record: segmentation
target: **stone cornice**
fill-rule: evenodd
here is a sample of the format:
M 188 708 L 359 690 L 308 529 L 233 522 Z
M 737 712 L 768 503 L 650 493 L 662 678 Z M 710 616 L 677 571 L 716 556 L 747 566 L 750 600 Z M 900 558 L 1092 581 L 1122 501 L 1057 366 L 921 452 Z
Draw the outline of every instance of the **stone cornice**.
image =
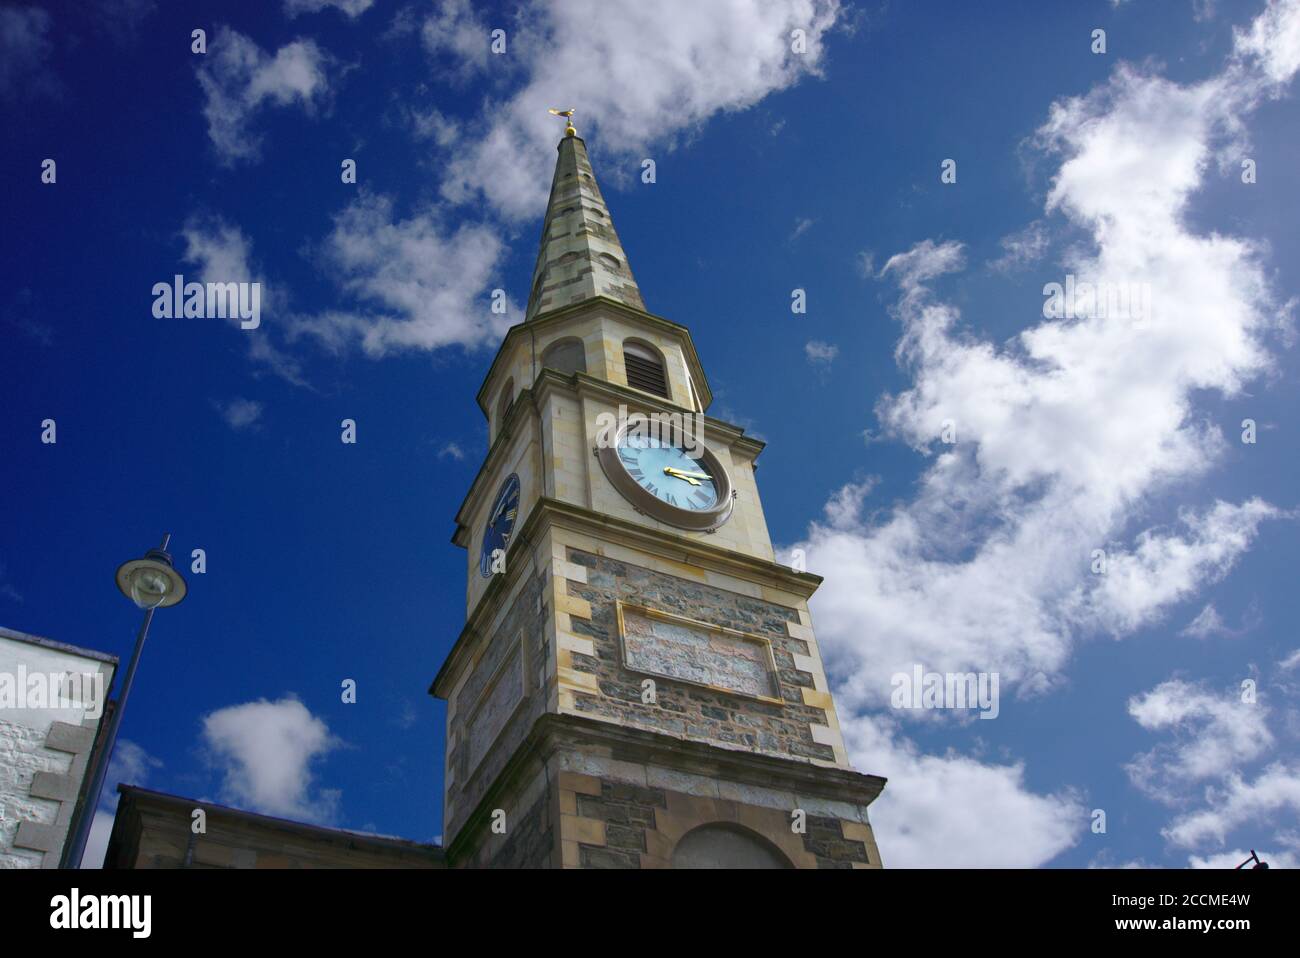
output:
M 812 797 L 867 806 L 878 797 L 888 780 L 884 777 L 736 749 L 728 749 L 703 742 L 668 737 L 654 732 L 575 715 L 549 713 L 540 717 L 447 847 L 448 857 L 453 860 L 479 827 L 484 824 L 498 800 L 534 768 L 547 762 L 556 751 L 567 747 L 590 752 L 593 745 L 619 760 L 659 766 L 688 773 Z
M 500 596 L 508 594 L 517 578 L 530 563 L 520 561 L 530 547 L 554 525 L 608 539 L 645 552 L 789 592 L 805 599 L 810 598 L 822 582 L 822 577 L 675 533 L 600 513 L 575 504 L 544 497 L 538 500 L 512 540 L 506 558 L 506 573 L 497 575 L 484 591 L 429 689 L 431 695 L 445 699 L 444 679 L 454 674 L 497 606 Z

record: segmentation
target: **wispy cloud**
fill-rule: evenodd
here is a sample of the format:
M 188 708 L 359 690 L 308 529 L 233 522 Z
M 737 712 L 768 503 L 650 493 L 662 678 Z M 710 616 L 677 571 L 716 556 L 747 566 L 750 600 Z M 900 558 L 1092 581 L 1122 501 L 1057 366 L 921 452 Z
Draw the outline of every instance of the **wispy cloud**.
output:
M 506 246 L 495 228 L 464 222 L 452 228 L 436 208 L 421 208 L 404 219 L 397 215 L 391 198 L 364 191 L 334 218 L 334 229 L 319 249 L 321 263 L 344 289 L 362 304 L 358 309 L 341 309 L 294 319 L 294 339 L 308 334 L 330 351 L 341 352 L 357 345 L 373 359 L 404 350 L 432 350 L 453 345 L 474 348 L 497 343 L 520 310 L 507 300 L 507 313 L 493 313 L 488 293 L 506 255 Z
M 812 340 L 805 344 L 804 350 L 807 361 L 815 366 L 829 367 L 837 356 L 839 351 L 837 346 L 818 340 Z
M 1002 238 L 1000 242 L 1003 252 L 999 258 L 990 262 L 989 266 L 996 271 L 1008 273 L 1021 269 L 1038 261 L 1050 246 L 1050 235 L 1046 225 L 1040 221 L 1035 221 L 1017 232 Z
M 329 80 L 335 60 L 311 40 L 295 40 L 269 55 L 248 37 L 227 27 L 221 27 L 210 41 L 208 53 L 200 59 L 195 73 L 206 98 L 204 109 L 210 139 L 220 161 L 228 167 L 260 158 L 262 136 L 250 129 L 255 115 L 270 106 L 284 107 L 297 104 L 309 113 L 328 105 L 331 93 Z
M 295 17 L 301 14 L 319 12 L 332 7 L 351 19 L 356 19 L 373 5 L 374 0 L 283 0 L 283 7 L 286 15 L 291 18 Z
M 25 97 L 37 98 L 56 94 L 60 88 L 58 80 L 48 64 L 54 46 L 50 37 L 53 21 L 48 11 L 35 7 L 0 6 L 0 100 L 12 102 Z
M 251 428 L 260 422 L 264 409 L 262 402 L 239 397 L 222 401 L 217 399 L 213 404 L 227 424 L 235 431 L 239 431 Z
M 792 243 L 798 239 L 808 231 L 815 223 L 813 219 L 801 217 L 797 219 L 790 235 L 787 240 Z

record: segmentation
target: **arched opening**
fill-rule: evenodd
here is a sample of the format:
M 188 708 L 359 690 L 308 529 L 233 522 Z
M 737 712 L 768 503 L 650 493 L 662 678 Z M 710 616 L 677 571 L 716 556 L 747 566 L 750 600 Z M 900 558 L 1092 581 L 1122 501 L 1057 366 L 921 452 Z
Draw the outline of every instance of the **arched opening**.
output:
M 623 343 L 624 362 L 627 380 L 629 386 L 666 398 L 670 398 L 663 357 L 654 347 L 640 341 L 628 340 Z
M 700 826 L 689 832 L 677 843 L 672 856 L 672 867 L 676 869 L 704 868 L 723 869 L 793 869 L 792 863 L 777 847 L 757 833 L 741 826 L 727 823 L 717 823 Z
M 586 372 L 585 346 L 582 340 L 575 337 L 569 337 L 557 341 L 549 345 L 542 354 L 541 366 L 567 375 L 576 372 Z

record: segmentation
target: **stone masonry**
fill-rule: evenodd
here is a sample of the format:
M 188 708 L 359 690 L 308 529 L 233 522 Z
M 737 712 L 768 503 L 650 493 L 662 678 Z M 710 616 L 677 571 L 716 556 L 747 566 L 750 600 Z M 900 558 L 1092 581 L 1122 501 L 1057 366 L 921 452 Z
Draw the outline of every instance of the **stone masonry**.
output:
M 804 689 L 813 689 L 813 676 L 796 668 L 794 656 L 808 657 L 808 644 L 790 635 L 787 623 L 799 621 L 796 610 L 577 550 L 569 550 L 569 561 L 587 568 L 587 582 L 568 581 L 569 593 L 591 603 L 591 620 L 574 619 L 573 631 L 593 640 L 596 655 L 573 655 L 573 668 L 597 676 L 600 695 L 576 697 L 575 706 L 580 711 L 638 727 L 760 753 L 834 762 L 833 748 L 815 741 L 810 727 L 828 723 L 826 710 L 805 704 Z M 656 677 L 656 705 L 642 704 L 642 675 L 624 669 L 618 631 L 616 603 L 621 600 L 762 636 L 771 643 L 782 705 Z

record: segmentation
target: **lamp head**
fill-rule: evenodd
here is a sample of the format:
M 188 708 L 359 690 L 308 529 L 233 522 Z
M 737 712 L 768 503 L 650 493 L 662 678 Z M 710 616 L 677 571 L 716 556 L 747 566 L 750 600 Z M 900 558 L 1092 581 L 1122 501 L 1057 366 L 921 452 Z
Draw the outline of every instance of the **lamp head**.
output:
M 166 535 L 160 548 L 150 550 L 143 558 L 128 561 L 117 568 L 116 579 L 119 590 L 142 609 L 162 608 L 175 605 L 184 599 L 188 589 L 185 581 L 175 569 L 171 555 L 165 549 L 171 535 Z

